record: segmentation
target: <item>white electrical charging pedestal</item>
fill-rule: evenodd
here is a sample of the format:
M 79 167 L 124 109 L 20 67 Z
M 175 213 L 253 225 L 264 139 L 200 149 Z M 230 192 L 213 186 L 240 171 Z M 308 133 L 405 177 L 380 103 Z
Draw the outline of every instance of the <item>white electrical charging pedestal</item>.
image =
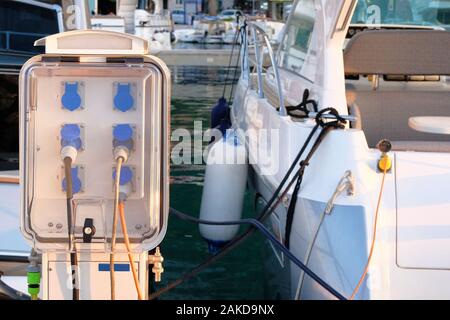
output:
M 46 53 L 32 58 L 23 66 L 20 77 L 20 145 L 21 211 L 21 229 L 24 236 L 36 251 L 42 254 L 40 299 L 73 299 L 71 256 L 75 254 L 77 260 L 76 275 L 80 299 L 111 299 L 110 262 L 112 230 L 116 196 L 115 189 L 117 158 L 122 154 L 124 160 L 120 176 L 120 198 L 123 204 L 131 251 L 138 280 L 134 282 L 120 219 L 118 219 L 114 260 L 115 299 L 137 299 L 136 283 L 147 298 L 148 282 L 152 268 L 148 261 L 161 261 L 148 255 L 148 251 L 155 249 L 165 236 L 168 218 L 170 86 L 170 72 L 160 59 L 149 55 L 147 41 L 131 35 L 104 31 L 85 30 L 57 34 L 38 41 L 36 45 L 45 45 Z M 65 158 L 70 158 L 73 199 L 67 200 Z

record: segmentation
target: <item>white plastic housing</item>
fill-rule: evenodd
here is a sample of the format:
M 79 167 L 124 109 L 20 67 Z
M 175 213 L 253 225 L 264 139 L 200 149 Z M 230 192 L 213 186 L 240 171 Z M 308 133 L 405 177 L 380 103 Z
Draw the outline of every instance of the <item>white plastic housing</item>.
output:
M 131 191 L 125 205 L 128 231 L 134 252 L 143 252 L 156 247 L 165 235 L 168 212 L 168 174 L 170 74 L 165 64 L 156 58 L 146 55 L 148 46 L 145 40 L 121 33 L 93 31 L 76 31 L 51 36 L 38 43 L 46 43 L 46 54 L 34 57 L 23 66 L 20 77 L 20 135 L 21 217 L 23 234 L 36 249 L 46 251 L 68 251 L 66 196 L 61 184 L 64 177 L 63 163 L 61 159 L 61 127 L 65 124 L 76 124 L 82 128 L 82 146 L 73 165 L 82 168 L 81 191 L 74 195 L 73 206 L 75 224 L 73 229 L 77 250 L 104 252 L 108 251 L 111 234 L 114 194 L 112 174 L 115 168 L 113 140 L 113 128 L 118 124 L 129 124 L 133 129 L 133 149 L 125 165 L 132 169 Z M 62 97 L 65 93 L 65 84 L 82 83 L 80 93 L 83 107 L 72 111 L 63 106 Z M 118 110 L 115 104 L 118 84 L 129 84 L 133 107 L 126 111 Z M 82 226 L 86 218 L 93 218 L 96 231 L 91 243 L 82 243 Z M 122 231 L 119 224 L 117 239 L 117 251 L 124 250 Z

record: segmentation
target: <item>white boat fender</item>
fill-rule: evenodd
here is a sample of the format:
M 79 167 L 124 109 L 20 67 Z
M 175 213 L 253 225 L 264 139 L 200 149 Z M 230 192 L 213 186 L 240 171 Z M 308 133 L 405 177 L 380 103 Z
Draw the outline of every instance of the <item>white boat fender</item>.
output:
M 203 190 L 200 213 L 200 219 L 220 222 L 241 219 L 248 172 L 247 157 L 245 146 L 239 140 L 234 130 L 228 130 L 226 136 L 215 143 L 211 146 L 208 155 Z M 222 247 L 235 237 L 239 229 L 239 225 L 223 226 L 217 226 L 200 224 L 199 227 L 201 235 L 208 243 L 210 253 L 215 253 Z

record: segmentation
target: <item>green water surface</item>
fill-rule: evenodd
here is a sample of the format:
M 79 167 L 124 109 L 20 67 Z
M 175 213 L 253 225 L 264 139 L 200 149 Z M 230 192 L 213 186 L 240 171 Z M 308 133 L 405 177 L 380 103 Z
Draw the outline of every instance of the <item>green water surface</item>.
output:
M 235 299 L 240 300 L 264 298 L 264 276 L 262 255 L 264 239 L 260 235 L 256 234 L 221 260 L 210 266 L 198 275 L 171 291 L 163 295 L 160 299 L 178 299 L 182 300 L 201 299 Z M 194 126 L 194 121 L 202 120 L 205 130 L 209 125 L 210 109 L 222 94 L 223 84 L 226 77 L 226 70 L 217 68 L 203 67 L 185 67 L 181 68 L 172 68 L 172 104 L 171 108 L 172 118 L 171 124 L 173 130 L 180 128 L 188 129 L 192 134 Z M 189 222 L 181 221 L 172 216 L 169 220 L 168 231 L 161 247 L 165 260 L 163 280 L 156 288 L 161 288 L 176 279 L 206 259 L 209 255 L 206 242 L 201 238 L 197 225 Z M 202 193 L 204 172 L 205 168 L 204 164 L 178 165 L 171 164 L 170 206 L 198 217 Z M 253 215 L 253 204 L 251 198 L 247 193 L 244 208 L 244 217 L 249 217 Z M 200 150 L 194 149 L 191 156 L 199 155 Z

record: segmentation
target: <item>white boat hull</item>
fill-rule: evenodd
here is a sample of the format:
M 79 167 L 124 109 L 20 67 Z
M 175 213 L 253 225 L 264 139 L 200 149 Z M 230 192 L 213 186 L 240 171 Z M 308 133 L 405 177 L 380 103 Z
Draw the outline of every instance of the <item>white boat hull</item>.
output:
M 444 212 L 450 212 L 450 203 L 445 192 L 437 196 L 435 186 L 439 185 L 448 191 L 450 171 L 450 153 L 434 153 L 430 156 L 416 152 L 396 152 L 391 155 L 393 159 L 392 173 L 387 174 L 378 221 L 377 238 L 369 270 L 355 299 L 450 299 L 450 273 L 447 253 L 450 249 L 448 233 L 443 234 L 442 230 L 450 227 L 450 218 Z M 342 176 L 349 169 L 355 177 L 355 196 L 342 195 L 336 199 L 332 214 L 326 216 L 307 266 L 344 296 L 350 297 L 362 274 L 368 259 L 372 238 L 377 199 L 383 175 L 375 168 L 380 154 L 378 150 L 368 149 L 363 130 L 339 130 L 331 132 L 320 146 L 306 170 L 295 211 L 290 240 L 291 250 L 297 258 L 303 261 L 317 226 L 319 218 Z M 268 146 L 279 145 L 279 152 L 272 153 L 253 140 L 253 146 L 247 141 L 250 164 L 250 184 L 262 205 L 270 199 L 312 128 L 313 122 L 294 122 L 288 117 L 281 117 L 266 99 L 259 98 L 254 90 L 250 89 L 246 80 L 241 79 L 238 85 L 231 116 L 234 127 L 245 130 L 279 129 L 279 138 L 268 142 Z M 286 259 L 279 251 L 269 246 L 272 256 L 268 261 L 268 276 L 278 288 L 272 292 L 272 298 L 329 299 L 334 298 L 306 275 L 300 296 L 298 293 L 300 270 Z M 292 195 L 291 192 L 267 222 L 273 233 L 284 242 L 287 206 Z M 278 164 L 280 168 L 268 167 L 257 162 L 255 158 L 258 153 L 264 153 L 266 163 Z M 419 169 L 413 165 L 419 165 L 428 177 L 419 181 L 414 180 Z M 409 203 L 400 198 L 410 192 Z M 409 215 L 413 220 L 401 218 Z M 431 211 L 424 217 L 424 210 Z M 434 201 L 436 205 L 431 205 L 428 201 Z

